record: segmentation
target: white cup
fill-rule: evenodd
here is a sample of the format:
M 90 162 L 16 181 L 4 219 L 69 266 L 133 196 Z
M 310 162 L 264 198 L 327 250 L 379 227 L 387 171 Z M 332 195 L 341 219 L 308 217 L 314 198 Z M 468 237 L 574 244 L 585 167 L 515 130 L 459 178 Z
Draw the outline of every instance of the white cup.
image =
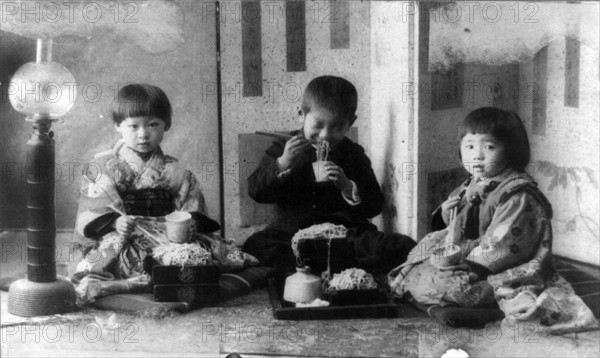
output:
M 434 250 L 430 257 L 430 261 L 434 266 L 441 267 L 452 266 L 456 265 L 460 263 L 462 257 L 462 253 L 461 248 L 457 245 L 444 245 L 446 246 Z
M 317 161 L 312 163 L 313 171 L 315 176 L 316 182 L 323 182 L 328 180 L 326 178 L 327 174 L 325 167 L 326 163 L 329 163 L 326 161 Z
M 187 212 L 179 211 L 175 211 L 165 216 L 166 222 L 166 227 L 167 237 L 171 242 L 178 243 L 186 243 L 190 238 L 191 214 Z

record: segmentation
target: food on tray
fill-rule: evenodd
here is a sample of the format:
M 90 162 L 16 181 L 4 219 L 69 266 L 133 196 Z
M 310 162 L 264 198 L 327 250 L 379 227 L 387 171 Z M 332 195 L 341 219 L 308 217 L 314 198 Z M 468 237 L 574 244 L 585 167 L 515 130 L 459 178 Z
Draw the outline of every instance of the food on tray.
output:
M 302 240 L 307 240 L 324 239 L 328 240 L 335 239 L 345 239 L 346 237 L 347 229 L 342 225 L 335 225 L 331 223 L 324 223 L 315 225 L 309 227 L 298 231 L 293 237 L 291 242 L 291 246 L 294 254 L 297 259 L 300 259 L 298 249 L 298 242 Z
M 211 253 L 205 246 L 198 242 L 194 242 L 192 243 L 183 243 L 185 244 L 170 243 L 157 246 L 153 251 L 153 258 L 162 265 L 171 266 L 169 265 L 180 266 L 193 265 L 197 266 L 214 265 Z
M 335 274 L 327 283 L 327 291 L 354 290 L 361 290 L 376 289 L 377 285 L 372 275 L 361 269 L 357 268 L 351 268 Z

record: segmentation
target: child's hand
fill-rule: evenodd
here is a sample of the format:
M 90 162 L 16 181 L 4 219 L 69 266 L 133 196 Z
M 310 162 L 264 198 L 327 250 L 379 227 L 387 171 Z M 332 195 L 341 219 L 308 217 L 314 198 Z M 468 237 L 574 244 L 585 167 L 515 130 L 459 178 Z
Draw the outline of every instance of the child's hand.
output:
M 127 236 L 131 234 L 135 229 L 135 220 L 128 216 L 121 216 L 115 220 L 115 228 L 118 233 L 124 236 Z
M 288 140 L 285 145 L 284 152 L 280 158 L 278 158 L 278 163 L 280 167 L 280 171 L 284 171 L 295 168 L 302 164 L 302 162 L 308 158 L 307 154 L 308 150 L 312 148 L 311 142 L 301 135 L 296 135 Z
M 458 276 L 467 275 L 469 282 L 474 282 L 478 280 L 478 275 L 474 272 L 466 261 L 461 261 L 459 264 L 451 266 L 438 266 L 437 268 L 439 271 L 438 276 L 441 278 L 448 278 Z
M 324 166 L 326 173 L 326 179 L 334 182 L 335 186 L 342 191 L 351 190 L 352 186 L 349 180 L 345 174 L 342 168 L 332 162 L 326 162 Z
M 442 216 L 442 217 L 447 226 L 448 225 L 450 220 L 449 221 L 451 211 L 458 206 L 461 200 L 461 196 L 457 195 L 451 197 L 445 201 L 441 204 Z

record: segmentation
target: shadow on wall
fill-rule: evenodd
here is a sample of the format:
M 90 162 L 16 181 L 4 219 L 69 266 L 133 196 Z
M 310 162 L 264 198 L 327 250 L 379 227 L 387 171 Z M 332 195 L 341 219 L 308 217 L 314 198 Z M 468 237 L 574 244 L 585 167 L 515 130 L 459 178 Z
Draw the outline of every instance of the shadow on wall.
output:
M 388 106 L 388 118 L 387 120 L 388 130 L 385 142 L 382 144 L 385 149 L 384 153 L 384 163 L 387 163 L 381 185 L 384 198 L 384 202 L 382 212 L 383 229 L 385 233 L 390 234 L 398 231 L 397 217 L 399 216 L 396 197 L 398 193 L 399 181 L 397 176 L 396 165 L 394 162 L 393 153 L 395 153 L 393 134 L 396 130 L 396 115 L 394 110 L 394 106 L 390 103 Z

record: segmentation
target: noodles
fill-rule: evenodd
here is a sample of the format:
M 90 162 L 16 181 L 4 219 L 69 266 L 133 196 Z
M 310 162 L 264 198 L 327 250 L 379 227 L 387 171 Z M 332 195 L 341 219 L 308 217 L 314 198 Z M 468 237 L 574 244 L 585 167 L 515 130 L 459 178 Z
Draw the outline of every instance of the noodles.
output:
M 327 161 L 328 155 L 330 151 L 330 146 L 328 141 L 324 140 L 324 141 L 319 142 L 317 146 L 317 161 Z
M 329 287 L 328 290 L 349 290 L 356 289 L 358 290 L 373 289 L 377 288 L 377 284 L 376 284 L 372 275 L 361 269 L 355 268 L 351 268 L 343 271 L 339 273 L 334 274 L 332 279 L 328 283 Z
M 179 266 L 192 265 L 205 266 L 214 264 L 212 259 L 211 252 L 197 242 L 193 243 L 187 243 L 183 244 L 171 243 L 158 246 L 153 250 L 153 257 L 162 265 L 181 265 Z
M 347 229 L 342 225 L 335 225 L 331 223 L 321 223 L 323 224 L 314 225 L 309 227 L 305 229 L 299 230 L 293 237 L 291 242 L 291 246 L 295 256 L 299 260 L 298 243 L 300 240 L 315 239 L 323 239 L 344 238 L 346 237 Z

